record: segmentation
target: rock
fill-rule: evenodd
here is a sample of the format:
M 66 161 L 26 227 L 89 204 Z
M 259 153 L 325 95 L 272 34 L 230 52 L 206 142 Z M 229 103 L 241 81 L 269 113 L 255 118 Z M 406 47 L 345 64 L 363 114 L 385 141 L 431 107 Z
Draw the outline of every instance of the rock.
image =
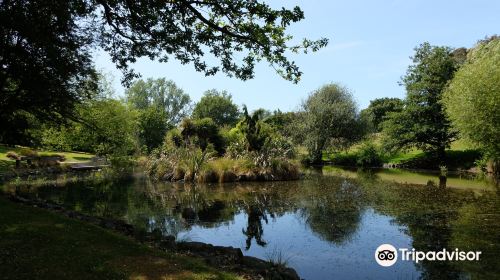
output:
M 164 236 L 161 240 L 159 244 L 159 247 L 163 249 L 168 249 L 166 250 L 175 249 L 176 247 L 175 236 L 169 235 L 168 236 Z
M 300 278 L 295 270 L 291 268 L 285 267 L 284 267 L 279 271 L 283 279 L 300 280 Z
M 300 280 L 300 278 L 294 269 L 281 266 L 274 266 L 269 262 L 254 257 L 248 256 L 243 256 L 242 260 L 242 264 L 252 270 L 257 272 L 262 275 L 266 279 L 281 279 Z
M 226 256 L 231 262 L 236 263 L 241 263 L 243 258 L 243 254 L 240 248 L 227 247 L 221 246 L 214 246 L 213 248 L 216 253 L 222 255 Z
M 196 212 L 191 208 L 184 208 L 182 211 L 182 217 L 187 220 L 191 220 L 191 221 L 196 219 Z
M 181 242 L 177 243 L 177 248 L 181 250 L 199 252 L 205 252 L 212 251 L 213 246 L 210 244 L 199 242 Z
M 261 259 L 255 258 L 257 257 L 247 256 L 243 256 L 242 261 L 243 264 L 249 268 L 261 271 L 265 271 L 269 266 L 269 262 L 267 262 Z

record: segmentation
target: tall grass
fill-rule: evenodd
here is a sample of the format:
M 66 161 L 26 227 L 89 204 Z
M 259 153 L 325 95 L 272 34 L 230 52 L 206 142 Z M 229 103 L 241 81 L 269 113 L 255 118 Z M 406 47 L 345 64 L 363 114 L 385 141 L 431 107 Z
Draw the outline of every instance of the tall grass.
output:
M 184 157 L 164 156 L 150 162 L 148 169 L 151 175 L 160 180 L 194 182 L 204 183 L 217 182 L 221 183 L 228 182 L 243 181 L 266 180 L 293 180 L 298 179 L 300 174 L 298 165 L 296 163 L 282 159 L 276 159 L 272 160 L 270 166 L 265 168 L 257 165 L 251 160 L 247 159 L 233 159 L 225 157 L 217 158 L 208 158 L 200 154 L 193 154 L 189 157 Z
M 266 258 L 272 265 L 276 266 L 280 266 L 284 267 L 288 266 L 289 260 L 290 262 L 291 257 L 286 255 L 283 250 L 275 246 L 271 251 L 266 252 Z

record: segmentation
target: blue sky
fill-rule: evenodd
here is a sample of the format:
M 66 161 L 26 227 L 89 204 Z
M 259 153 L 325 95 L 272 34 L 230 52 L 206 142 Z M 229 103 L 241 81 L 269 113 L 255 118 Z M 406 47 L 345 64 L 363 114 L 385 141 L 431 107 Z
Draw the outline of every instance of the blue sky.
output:
M 212 88 L 229 91 L 238 105 L 246 104 L 251 109 L 263 108 L 271 110 L 280 109 L 284 111 L 294 110 L 309 93 L 326 83 L 337 82 L 351 89 L 360 109 L 365 108 L 372 99 L 382 97 L 405 97 L 404 88 L 397 84 L 411 62 L 410 57 L 415 46 L 427 41 L 434 45 L 444 45 L 454 47 L 471 47 L 479 40 L 489 35 L 500 34 L 500 1 L 494 0 L 456 1 L 432 0 L 411 0 L 363 1 L 359 0 L 339 1 L 320 0 L 286 1 L 265 1 L 276 7 L 284 6 L 288 8 L 299 5 L 305 13 L 305 19 L 291 27 L 288 32 L 298 39 L 305 37 L 312 39 L 323 37 L 330 38 L 330 45 L 316 53 L 290 56 L 296 62 L 304 73 L 301 81 L 297 84 L 284 80 L 265 62 L 261 62 L 256 68 L 255 78 L 247 82 L 227 77 L 221 73 L 209 78 L 195 71 L 193 65 L 183 65 L 172 59 L 167 63 L 154 62 L 147 59 L 141 59 L 132 67 L 145 78 L 157 78 L 164 77 L 172 80 L 197 102 L 205 91 Z M 120 83 L 121 74 L 113 65 L 106 53 L 98 51 L 95 61 L 98 68 L 114 76 L 114 87 L 119 95 L 123 94 L 124 90 Z

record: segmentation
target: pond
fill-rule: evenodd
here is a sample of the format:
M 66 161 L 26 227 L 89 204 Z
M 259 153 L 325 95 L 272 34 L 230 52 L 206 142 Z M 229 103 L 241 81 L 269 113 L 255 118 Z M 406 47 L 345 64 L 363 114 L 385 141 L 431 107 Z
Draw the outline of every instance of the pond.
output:
M 328 167 L 322 170 L 309 172 L 305 179 L 300 181 L 191 185 L 176 183 L 154 183 L 141 176 L 128 180 L 112 180 L 93 175 L 82 181 L 51 184 L 26 184 L 19 182 L 3 186 L 8 190 L 54 202 L 84 213 L 121 219 L 146 231 L 158 231 L 166 235 L 172 234 L 181 240 L 201 241 L 218 245 L 240 247 L 244 254 L 285 263 L 295 269 L 303 279 L 500 279 L 500 193 L 490 182 L 467 178 L 453 177 L 448 180 L 449 187 L 443 188 L 423 184 L 437 176 L 426 174 L 407 174 L 401 171 L 363 173 Z M 398 261 L 391 267 L 381 267 L 374 259 L 375 248 L 387 242 L 398 248 L 414 248 L 419 251 L 438 251 L 443 250 L 482 251 L 480 261 Z

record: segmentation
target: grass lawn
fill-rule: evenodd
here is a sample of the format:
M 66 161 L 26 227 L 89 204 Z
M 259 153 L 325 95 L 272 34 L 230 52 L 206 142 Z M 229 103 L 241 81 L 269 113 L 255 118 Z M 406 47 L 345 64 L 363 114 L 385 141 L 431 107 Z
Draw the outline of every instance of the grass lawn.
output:
M 56 154 L 60 155 L 64 155 L 66 159 L 64 163 L 75 163 L 89 161 L 94 155 L 88 153 L 72 152 L 67 152 L 45 151 L 37 151 L 40 156 L 47 156 Z M 23 150 L 28 148 L 20 146 L 10 147 L 0 144 L 0 172 L 8 171 L 15 166 L 15 161 L 6 157 L 8 151 L 12 151 L 18 154 L 21 154 Z
M 425 154 L 422 150 L 416 149 L 412 149 L 412 150 L 402 153 L 397 153 L 388 157 L 384 160 L 385 162 L 393 164 L 396 164 L 410 160 L 420 157 L 424 156 Z
M 447 150 L 448 163 L 450 168 L 460 168 L 467 169 L 473 166 L 476 159 L 480 158 L 479 152 L 470 144 L 463 140 L 458 140 L 451 143 L 450 149 Z M 384 155 L 382 159 L 384 163 L 394 164 L 409 163 L 414 163 L 415 167 L 425 169 L 429 164 L 429 158 L 427 154 L 421 150 L 415 148 L 405 152 L 401 152 L 390 155 Z M 339 162 L 338 165 L 355 165 L 356 159 L 357 158 L 356 154 L 361 144 L 355 144 L 345 151 L 339 153 L 323 152 L 323 160 L 326 161 Z M 370 140 L 374 145 L 379 147 L 382 145 L 380 135 L 373 135 Z
M 167 253 L 147 247 L 128 238 L 89 224 L 67 218 L 45 210 L 17 204 L 0 197 L 0 272 L 0 279 L 153 279 L 240 279 L 238 276 L 209 267 L 200 260 L 190 257 Z

